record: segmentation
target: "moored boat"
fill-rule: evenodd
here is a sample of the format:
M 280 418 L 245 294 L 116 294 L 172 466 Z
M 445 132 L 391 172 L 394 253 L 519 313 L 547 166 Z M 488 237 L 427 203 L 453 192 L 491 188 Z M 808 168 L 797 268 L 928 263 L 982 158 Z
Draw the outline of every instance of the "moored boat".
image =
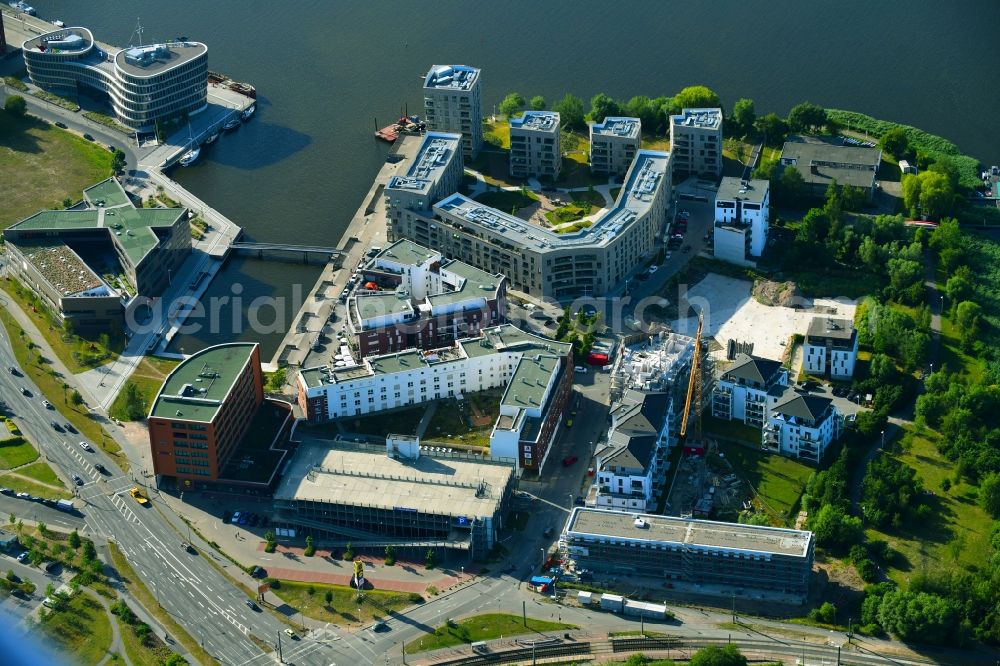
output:
M 205 141 L 205 145 L 210 145 L 215 142 L 218 138 L 219 136 L 219 132 L 217 131 L 211 134 Z
M 230 131 L 234 130 L 240 126 L 241 122 L 239 116 L 235 116 L 228 120 L 222 128 L 226 131 Z
M 196 146 L 190 150 L 185 153 L 179 160 L 179 165 L 186 167 L 195 162 L 198 158 L 200 154 L 200 147 Z
M 242 112 L 241 116 L 241 120 L 244 122 L 248 121 L 254 115 L 255 111 L 255 104 L 252 104 Z

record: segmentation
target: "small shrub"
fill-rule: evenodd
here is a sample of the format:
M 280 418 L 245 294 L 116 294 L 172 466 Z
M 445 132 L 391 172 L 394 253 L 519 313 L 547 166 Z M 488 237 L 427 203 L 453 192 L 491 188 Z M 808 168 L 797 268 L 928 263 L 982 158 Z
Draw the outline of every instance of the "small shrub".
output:
M 435 596 L 439 594 L 439 589 L 435 586 L 431 585 L 426 588 L 427 593 L 431 595 L 431 596 Z
M 311 596 L 315 594 L 315 588 L 313 585 L 309 585 L 306 590 L 308 595 Z

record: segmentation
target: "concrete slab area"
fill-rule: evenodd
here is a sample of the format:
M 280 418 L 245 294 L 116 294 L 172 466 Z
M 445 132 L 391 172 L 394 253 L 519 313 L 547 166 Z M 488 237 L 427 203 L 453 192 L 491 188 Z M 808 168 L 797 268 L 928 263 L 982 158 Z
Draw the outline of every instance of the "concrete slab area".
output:
M 777 360 L 781 359 L 793 334 L 806 332 L 809 323 L 814 317 L 834 314 L 839 317 L 853 320 L 858 302 L 849 300 L 817 299 L 805 302 L 803 309 L 764 305 L 751 297 L 753 283 L 716 274 L 710 274 L 687 291 L 687 301 L 703 310 L 705 317 L 705 334 L 718 342 L 722 349 L 712 353 L 724 360 L 728 340 L 754 343 L 753 355 Z M 688 317 L 672 322 L 674 330 L 693 333 L 697 328 L 697 317 Z

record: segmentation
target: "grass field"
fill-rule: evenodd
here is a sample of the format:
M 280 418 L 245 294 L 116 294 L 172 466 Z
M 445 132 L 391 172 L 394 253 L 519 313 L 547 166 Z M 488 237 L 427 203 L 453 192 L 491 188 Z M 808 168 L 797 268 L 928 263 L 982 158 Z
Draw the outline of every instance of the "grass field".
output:
M 425 432 L 424 442 L 439 444 L 453 444 L 460 443 L 466 445 L 488 448 L 490 435 L 493 427 L 493 422 L 480 427 L 470 428 L 468 415 L 469 409 L 465 403 L 460 404 L 453 400 L 440 402 Z
M 415 434 L 416 428 L 426 409 L 426 406 L 416 406 L 377 415 L 355 418 L 347 418 L 342 421 L 344 432 L 370 435 L 381 437 L 391 433 L 405 434 L 410 435 Z
M 703 427 L 705 431 L 726 438 L 748 443 L 748 444 L 759 446 L 761 442 L 761 431 L 737 420 L 726 420 L 707 415 L 703 417 Z
M 108 653 L 112 639 L 112 626 L 107 613 L 100 603 L 88 594 L 83 592 L 77 592 L 68 602 L 63 610 L 49 612 L 46 618 L 32 631 L 41 633 L 45 642 L 53 646 L 66 657 L 68 663 L 90 666 L 101 662 Z
M 152 357 L 144 357 L 128 380 L 136 384 L 147 405 L 151 405 L 166 376 L 178 365 L 177 361 Z M 125 410 L 124 392 L 120 391 L 108 413 L 114 418 L 124 421 L 128 420 Z
M 720 450 L 733 467 L 736 475 L 754 488 L 758 498 L 772 517 L 787 525 L 793 519 L 807 480 L 814 469 L 802 463 L 779 455 L 766 453 L 760 450 L 723 442 L 719 446 Z
M 0 469 L 8 470 L 32 462 L 38 458 L 38 453 L 31 444 L 21 437 L 15 437 L 0 441 Z
M 298 611 L 314 619 L 339 625 L 364 624 L 386 616 L 390 613 L 400 611 L 423 600 L 420 596 L 406 593 L 371 590 L 365 591 L 365 599 L 360 605 L 357 601 L 357 591 L 347 586 L 328 585 L 281 581 L 280 588 L 272 588 L 272 592 Z M 332 601 L 328 606 L 324 596 L 328 590 L 332 593 Z M 313 588 L 313 593 L 309 594 L 309 588 Z
M 508 121 L 499 119 L 494 122 L 485 122 L 483 128 L 485 141 L 504 150 L 510 150 L 510 126 Z
M 133 627 L 123 622 L 117 616 L 115 617 L 126 655 L 133 666 L 161 666 L 173 652 L 170 648 L 165 645 L 155 633 L 151 633 L 146 642 L 141 641 L 135 634 Z
M 529 190 L 525 190 L 509 191 L 506 190 L 502 191 L 488 191 L 481 194 L 476 197 L 476 201 L 480 202 L 486 205 L 508 213 L 519 210 L 539 201 L 539 197 Z
M 988 539 L 992 521 L 976 502 L 977 491 L 974 487 L 963 481 L 944 491 L 940 487 L 943 480 L 953 478 L 954 464 L 939 454 L 934 443 L 937 433 L 908 427 L 901 441 L 902 452 L 897 455 L 898 459 L 915 469 L 925 488 L 935 494 L 924 499 L 932 509 L 929 520 L 904 526 L 898 530 L 883 531 L 872 529 L 865 530 L 868 538 L 887 541 L 897 553 L 896 560 L 886 573 L 899 583 L 917 573 L 940 572 L 967 565 L 983 566 L 990 554 Z
M 27 465 L 18 469 L 17 473 L 31 478 L 43 484 L 55 486 L 61 486 L 62 482 L 49 465 L 44 462 L 37 462 L 30 465 Z
M 641 148 L 650 150 L 669 151 L 671 143 L 668 136 L 662 137 L 648 137 L 644 136 L 641 140 Z
M 17 492 L 27 492 L 32 495 L 45 498 L 60 499 L 68 499 L 73 496 L 60 483 L 60 487 L 54 487 L 50 485 L 45 485 L 17 476 L 15 476 L 11 473 L 0 475 L 0 486 L 10 488 Z
M 941 332 L 939 354 L 939 364 L 936 369 L 944 366 L 951 372 L 958 373 L 971 383 L 977 383 L 983 379 L 984 369 L 984 364 L 983 360 L 965 353 L 962 349 L 957 327 L 952 319 L 942 315 L 941 320 Z
M 534 618 L 527 618 L 527 627 L 521 616 L 508 614 L 486 613 L 437 627 L 433 634 L 428 634 L 407 644 L 404 651 L 410 654 L 470 643 L 482 640 L 490 640 L 505 636 L 571 629 L 577 629 L 575 625 L 541 620 Z
M 0 182 L 11 185 L 4 188 L 4 196 L 0 197 L 0 229 L 5 229 L 13 223 L 46 208 L 61 208 L 63 199 L 68 198 L 75 202 L 81 199 L 83 189 L 110 175 L 112 155 L 109 151 L 70 133 L 33 118 L 18 119 L 0 112 Z

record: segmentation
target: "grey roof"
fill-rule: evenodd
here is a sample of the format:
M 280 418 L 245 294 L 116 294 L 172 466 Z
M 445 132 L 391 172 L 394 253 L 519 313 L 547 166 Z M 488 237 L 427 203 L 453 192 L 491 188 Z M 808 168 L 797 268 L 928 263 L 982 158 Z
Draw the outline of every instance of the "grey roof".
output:
M 464 65 L 433 65 L 425 76 L 424 87 L 430 89 L 461 90 L 469 90 L 474 86 L 480 75 L 480 69 Z
M 788 416 L 806 420 L 819 421 L 832 404 L 832 399 L 812 394 L 801 394 L 790 388 L 784 392 L 783 398 L 773 407 L 772 411 Z
M 763 203 L 769 191 L 769 181 L 755 179 L 747 181 L 734 177 L 727 176 L 722 179 L 716 195 L 716 201 L 745 201 L 751 203 Z
M 605 118 L 603 123 L 592 123 L 591 130 L 593 135 L 600 135 L 625 137 L 638 139 L 641 128 L 641 119 L 632 117 L 609 117 Z
M 830 317 L 820 316 L 812 318 L 807 331 L 807 337 L 829 338 L 839 340 L 850 340 L 856 332 L 852 321 L 847 319 L 835 319 Z
M 804 136 L 789 136 L 782 149 L 781 160 L 795 160 L 795 167 L 806 182 L 821 185 L 836 180 L 838 184 L 869 188 L 873 186 L 881 156 L 881 150 L 874 148 L 843 145 L 841 138 L 828 138 Z
M 618 421 L 609 438 L 613 450 L 602 456 L 602 469 L 608 466 L 647 470 L 655 450 L 656 440 L 665 420 L 671 399 L 668 393 L 644 393 L 628 390 L 623 398 L 624 405 L 616 416 Z
M 637 514 L 643 521 L 642 528 L 635 524 L 636 514 L 617 511 L 575 507 L 564 531 L 572 538 L 580 539 L 608 537 L 642 543 L 665 544 L 710 551 L 735 551 L 794 557 L 808 557 L 813 533 L 806 531 L 655 515 Z
M 716 129 L 721 129 L 722 119 L 722 108 L 684 108 L 680 114 L 670 116 L 670 121 L 672 126 L 715 130 Z
M 558 112 L 546 111 L 535 111 L 527 111 L 519 118 L 510 118 L 510 130 L 527 130 L 540 132 L 553 133 L 559 129 L 560 121 L 560 115 Z
M 405 175 L 392 176 L 386 186 L 386 190 L 399 190 L 429 194 L 461 149 L 461 135 L 441 132 L 427 132 Z
M 733 366 L 724 372 L 723 378 L 736 380 L 741 379 L 762 384 L 766 384 L 771 377 L 781 368 L 781 363 L 777 361 L 748 355 L 742 353 L 737 355 Z
M 175 41 L 166 43 L 146 45 L 141 47 L 129 47 L 118 52 L 115 56 L 116 66 L 129 75 L 146 78 L 179 68 L 199 56 L 207 53 L 207 45 L 198 42 L 182 41 Z

